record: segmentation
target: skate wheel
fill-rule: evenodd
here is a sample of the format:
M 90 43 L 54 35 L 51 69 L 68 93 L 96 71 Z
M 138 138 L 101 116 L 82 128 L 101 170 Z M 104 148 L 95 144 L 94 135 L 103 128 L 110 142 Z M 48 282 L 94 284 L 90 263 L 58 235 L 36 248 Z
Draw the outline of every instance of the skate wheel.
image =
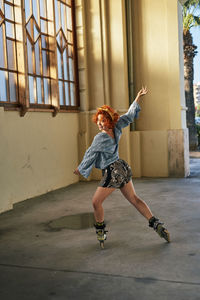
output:
M 172 242 L 170 240 L 170 236 L 168 231 L 165 229 L 164 232 L 164 236 L 163 236 L 165 240 L 169 243 Z
M 104 241 L 101 241 L 100 244 L 100 248 L 103 249 L 104 249 Z

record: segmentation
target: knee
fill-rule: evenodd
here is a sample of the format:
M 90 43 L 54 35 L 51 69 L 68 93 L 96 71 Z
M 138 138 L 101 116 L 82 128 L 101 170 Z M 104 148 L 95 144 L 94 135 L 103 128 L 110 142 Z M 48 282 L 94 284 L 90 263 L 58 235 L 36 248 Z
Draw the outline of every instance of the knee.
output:
M 99 208 L 99 205 L 100 207 L 102 203 L 101 202 L 98 198 L 94 198 L 93 197 L 92 202 L 93 207 L 95 210 Z

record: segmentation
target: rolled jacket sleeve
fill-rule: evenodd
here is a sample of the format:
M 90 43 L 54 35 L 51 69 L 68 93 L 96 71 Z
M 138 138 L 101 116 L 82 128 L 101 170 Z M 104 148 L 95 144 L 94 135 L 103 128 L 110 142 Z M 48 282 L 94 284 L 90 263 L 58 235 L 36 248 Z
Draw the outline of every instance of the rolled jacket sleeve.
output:
M 93 167 L 96 161 L 98 154 L 98 152 L 94 151 L 93 146 L 89 147 L 87 151 L 86 151 L 82 161 L 78 167 L 78 169 L 82 176 L 85 176 L 83 177 L 88 178 Z
M 96 160 L 98 156 L 99 150 L 100 148 L 98 135 L 96 136 L 95 136 L 91 145 L 87 150 L 84 155 L 83 159 L 78 167 L 78 169 L 82 176 L 84 176 L 86 179 L 89 176 L 92 169 L 95 164 Z
M 135 101 L 130 105 L 129 109 L 126 114 L 122 115 L 123 116 L 120 116 L 119 120 L 116 125 L 117 128 L 121 129 L 127 126 L 134 121 L 135 118 L 138 118 L 139 113 L 141 109 L 139 104 Z

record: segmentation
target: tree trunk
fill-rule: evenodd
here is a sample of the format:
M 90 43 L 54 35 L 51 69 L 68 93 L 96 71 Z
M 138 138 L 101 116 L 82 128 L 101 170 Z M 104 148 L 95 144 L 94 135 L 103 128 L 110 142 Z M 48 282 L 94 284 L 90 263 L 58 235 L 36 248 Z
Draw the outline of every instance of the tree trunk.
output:
M 184 31 L 183 34 L 184 57 L 184 75 L 185 91 L 186 105 L 188 109 L 186 113 L 187 122 L 187 126 L 189 130 L 189 142 L 190 150 L 196 150 L 197 148 L 198 143 L 197 138 L 197 132 L 195 122 L 195 108 L 193 92 L 193 81 L 194 77 L 193 60 L 197 52 L 196 53 L 196 48 L 197 48 L 193 43 L 192 35 L 191 35 L 190 31 Z

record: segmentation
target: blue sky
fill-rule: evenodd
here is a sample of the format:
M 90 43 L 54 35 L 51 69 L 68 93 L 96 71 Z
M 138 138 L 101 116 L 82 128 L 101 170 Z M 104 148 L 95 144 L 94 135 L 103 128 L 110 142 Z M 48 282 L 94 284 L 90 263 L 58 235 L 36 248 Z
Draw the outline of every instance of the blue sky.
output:
M 195 56 L 194 61 L 194 83 L 200 82 L 200 25 L 199 27 L 195 27 L 191 28 L 191 32 L 193 37 L 193 42 L 198 48 L 197 47 L 198 54 Z

